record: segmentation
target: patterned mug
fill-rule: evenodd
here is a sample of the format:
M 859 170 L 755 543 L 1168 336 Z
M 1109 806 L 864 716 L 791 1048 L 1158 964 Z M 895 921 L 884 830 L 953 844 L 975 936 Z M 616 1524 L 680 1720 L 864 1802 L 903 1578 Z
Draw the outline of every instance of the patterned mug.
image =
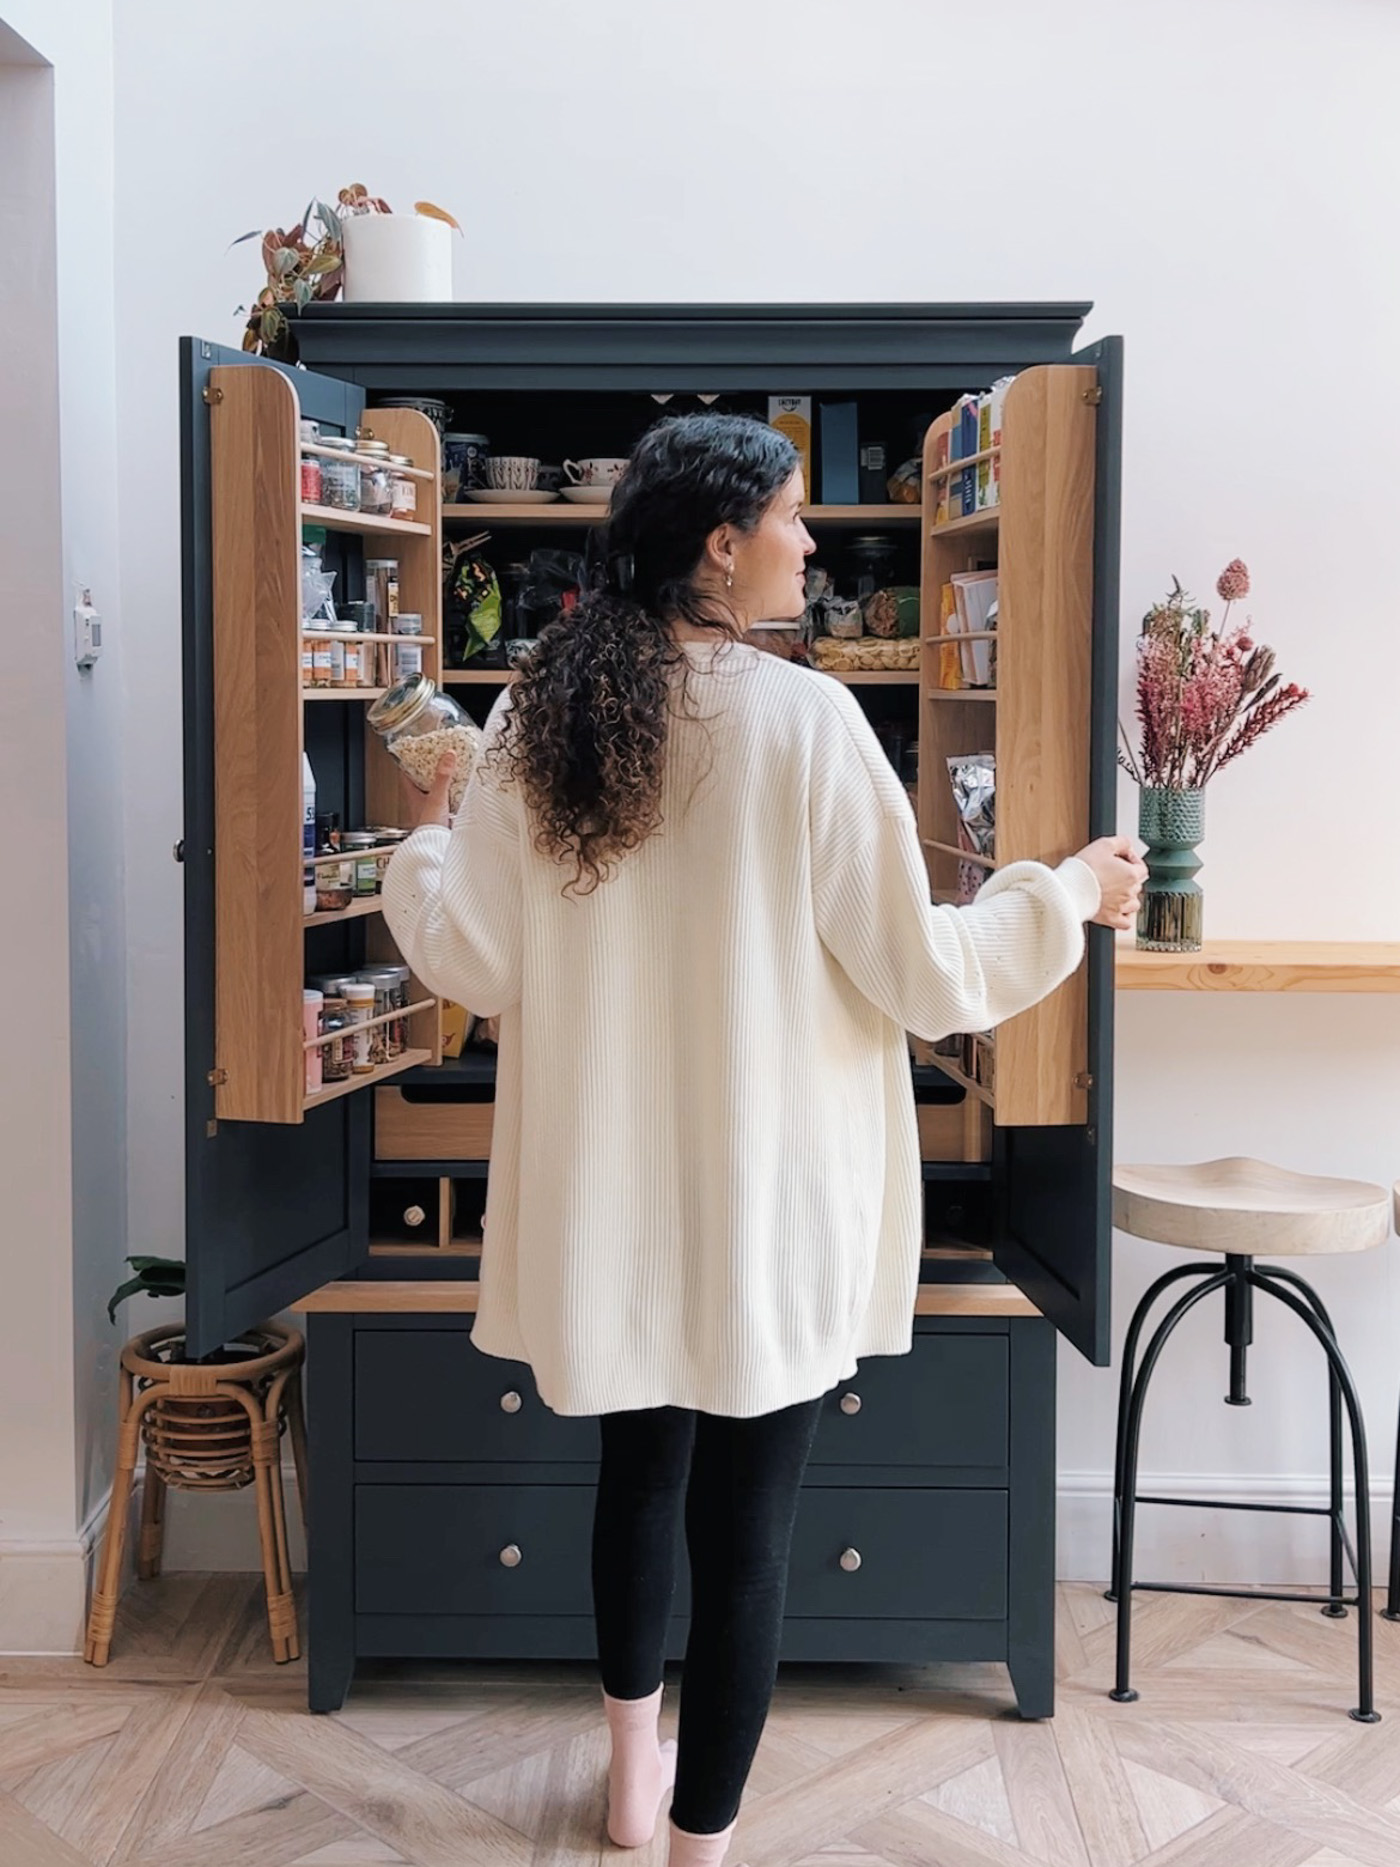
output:
M 578 462 L 565 459 L 563 466 L 566 477 L 571 484 L 594 487 L 614 486 L 621 477 L 628 463 L 626 457 L 590 457 Z
M 494 490 L 521 492 L 535 490 L 539 467 L 539 460 L 533 457 L 492 455 L 486 463 L 487 485 Z

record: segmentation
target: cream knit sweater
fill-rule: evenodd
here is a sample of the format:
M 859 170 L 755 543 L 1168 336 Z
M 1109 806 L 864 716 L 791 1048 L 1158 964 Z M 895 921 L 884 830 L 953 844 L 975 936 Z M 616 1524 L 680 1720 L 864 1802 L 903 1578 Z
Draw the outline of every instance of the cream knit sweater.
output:
M 384 913 L 407 961 L 433 989 L 501 1022 L 495 1120 L 476 1348 L 530 1364 L 546 1405 L 570 1416 L 668 1405 L 752 1417 L 821 1395 L 854 1372 L 859 1357 L 908 1351 L 921 1245 L 921 1176 L 906 1038 L 986 1028 L 1034 1003 L 1078 966 L 1098 884 L 1083 863 L 1017 863 L 995 874 L 969 909 L 933 907 L 910 804 L 858 704 L 840 683 L 746 646 L 686 645 L 697 719 L 675 718 L 668 741 L 663 827 L 589 897 L 562 893 L 568 873 L 535 851 L 518 791 L 478 766 L 453 829 L 421 828 L 398 850 L 387 872 Z M 486 734 L 492 740 L 509 698 L 503 695 Z

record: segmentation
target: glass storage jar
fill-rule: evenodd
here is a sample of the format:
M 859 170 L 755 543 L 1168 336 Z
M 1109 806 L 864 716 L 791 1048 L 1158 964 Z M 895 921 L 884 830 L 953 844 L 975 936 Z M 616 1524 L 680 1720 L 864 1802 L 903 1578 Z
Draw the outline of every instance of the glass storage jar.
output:
M 392 516 L 398 520 L 415 521 L 417 513 L 417 480 L 403 469 L 412 468 L 413 462 L 408 456 L 390 454 L 389 463 L 392 470 L 391 487 Z
M 392 476 L 389 464 L 389 448 L 387 443 L 371 440 L 363 440 L 358 443 L 357 450 L 361 457 L 360 510 L 372 516 L 390 517 L 392 511 Z
M 321 460 L 315 455 L 303 454 L 300 464 L 301 499 L 304 503 L 321 504 Z M 302 447 L 319 445 L 319 425 L 315 420 L 303 418 L 298 425 Z
M 378 891 L 378 859 L 370 852 L 374 850 L 376 838 L 371 831 L 342 832 L 341 849 L 350 859 L 353 875 L 353 889 L 356 897 L 374 896 Z
M 431 791 L 439 761 L 447 754 L 455 755 L 456 766 L 449 789 L 449 810 L 454 814 L 459 807 L 481 743 L 480 731 L 452 696 L 440 690 L 429 677 L 419 674 L 397 683 L 368 708 L 367 721 L 384 739 L 386 747 L 419 791 Z
M 321 458 L 321 502 L 326 508 L 343 511 L 357 511 L 361 509 L 361 467 L 352 457 L 356 444 L 347 437 L 324 436 L 320 445 L 333 451 L 331 456 Z
M 398 968 L 385 966 L 365 969 L 359 976 L 374 985 L 376 994 L 375 1016 L 401 1013 L 407 1003 L 406 981 L 401 984 Z M 390 1016 L 389 1021 L 377 1028 L 375 1034 L 381 1037 L 384 1055 L 376 1061 L 391 1061 L 402 1055 L 405 1045 L 405 1021 L 402 1016 Z
M 341 998 L 326 998 L 321 1021 L 321 1034 L 330 1037 L 331 1041 L 322 1046 L 323 1063 L 322 1067 L 323 1081 L 328 1084 L 346 1080 L 351 1072 L 350 1047 L 344 1035 L 351 1027 L 345 1000 Z

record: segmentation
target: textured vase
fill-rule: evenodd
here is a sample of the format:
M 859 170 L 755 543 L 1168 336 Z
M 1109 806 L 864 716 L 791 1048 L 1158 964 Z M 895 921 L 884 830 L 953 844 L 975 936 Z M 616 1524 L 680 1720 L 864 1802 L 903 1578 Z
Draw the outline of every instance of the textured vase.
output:
M 1148 869 L 1137 926 L 1136 946 L 1151 951 L 1199 951 L 1202 944 L 1203 892 L 1194 878 L 1202 865 L 1197 850 L 1204 828 L 1204 790 L 1143 786 L 1139 798 L 1139 836 L 1147 846 L 1144 860 Z

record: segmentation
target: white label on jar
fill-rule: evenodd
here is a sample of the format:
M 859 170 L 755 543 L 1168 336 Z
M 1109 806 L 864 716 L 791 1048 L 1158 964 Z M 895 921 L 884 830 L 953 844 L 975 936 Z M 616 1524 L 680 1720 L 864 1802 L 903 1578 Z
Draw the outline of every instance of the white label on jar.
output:
M 415 483 L 411 480 L 395 478 L 392 489 L 392 503 L 394 517 L 402 519 L 413 519 L 416 515 L 417 500 Z
M 401 680 L 422 673 L 422 647 L 417 642 L 397 642 L 394 647 L 396 679 Z

